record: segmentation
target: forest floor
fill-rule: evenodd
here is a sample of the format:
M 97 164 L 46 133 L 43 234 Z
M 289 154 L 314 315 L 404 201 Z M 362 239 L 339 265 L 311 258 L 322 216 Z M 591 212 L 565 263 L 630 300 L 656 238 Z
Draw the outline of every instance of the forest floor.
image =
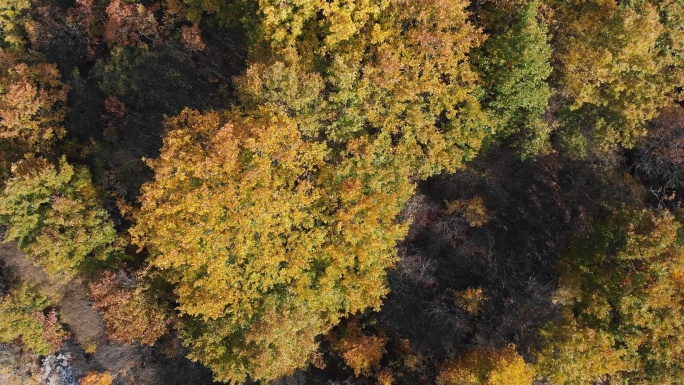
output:
M 60 320 L 67 328 L 71 337 L 54 356 L 68 357 L 68 365 L 74 380 L 91 371 L 100 372 L 108 371 L 115 376 L 114 385 L 141 384 L 212 384 L 211 374 L 199 365 L 185 359 L 177 338 L 152 347 L 135 344 L 124 344 L 108 340 L 103 317 L 93 308 L 86 283 L 78 280 L 72 280 L 66 283 L 55 282 L 49 278 L 43 269 L 33 264 L 17 247 L 16 243 L 0 243 L 0 257 L 7 269 L 20 280 L 35 285 L 43 295 L 59 305 Z M 57 365 L 61 360 L 47 357 L 43 361 L 42 370 L 38 377 L 51 384 L 65 385 L 70 383 L 69 378 L 53 378 L 57 371 L 52 370 L 53 375 L 48 379 L 46 360 Z M 171 351 L 172 357 L 165 356 L 164 351 Z

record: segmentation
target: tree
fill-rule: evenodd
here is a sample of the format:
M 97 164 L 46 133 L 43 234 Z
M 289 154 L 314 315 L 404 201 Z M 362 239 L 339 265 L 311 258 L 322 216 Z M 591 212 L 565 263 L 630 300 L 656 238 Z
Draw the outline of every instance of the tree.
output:
M 121 0 L 111 0 L 106 8 L 107 20 L 104 28 L 103 37 L 104 41 L 110 45 L 124 45 L 133 46 L 145 41 L 155 41 L 160 39 L 159 26 L 154 15 L 151 11 L 140 4 L 130 4 Z
M 91 182 L 90 175 L 86 168 L 69 165 L 63 157 L 58 167 L 40 158 L 28 158 L 23 162 L 16 164 L 14 169 L 16 176 L 8 181 L 0 197 L 0 222 L 8 227 L 6 241 L 18 241 L 19 247 L 38 264 L 44 267 L 49 274 L 62 279 L 69 279 L 80 271 L 90 269 L 116 255 L 120 246 L 117 242 L 117 235 L 109 216 L 99 205 L 96 192 Z
M 152 264 L 173 285 L 181 315 L 181 336 L 190 350 L 189 357 L 210 367 L 220 381 L 243 381 L 248 377 L 259 380 L 273 379 L 306 365 L 317 350 L 316 336 L 326 333 L 345 315 L 380 306 L 381 297 L 386 293 L 385 272 L 395 261 L 395 243 L 404 236 L 407 226 L 396 218 L 413 190 L 406 168 L 382 152 L 385 147 L 361 139 L 351 142 L 344 153 L 331 160 L 325 144 L 305 141 L 292 120 L 276 112 L 247 118 L 236 111 L 199 113 L 187 110 L 167 122 L 168 133 L 160 157 L 150 162 L 156 180 L 143 186 L 140 211 L 136 215 L 137 223 L 131 231 L 134 242 L 150 251 Z
M 168 331 L 169 318 L 163 308 L 153 302 L 151 298 L 140 288 L 127 287 L 118 282 L 116 276 L 110 272 L 105 272 L 99 280 L 90 284 L 89 288 L 94 301 L 93 308 L 102 312 L 107 328 L 107 335 L 112 340 L 127 343 L 138 342 L 145 345 L 152 345 Z
M 257 19 L 252 22 L 255 39 L 249 69 L 237 83 L 239 96 L 249 106 L 268 104 L 269 108 L 280 110 L 297 121 L 299 129 L 307 139 L 326 140 L 343 148 L 348 141 L 365 136 L 372 142 L 380 137 L 388 137 L 391 151 L 411 166 L 413 175 L 424 177 L 446 170 L 455 171 L 475 155 L 492 131 L 477 99 L 479 78 L 469 61 L 469 52 L 484 41 L 484 34 L 469 22 L 466 1 L 376 2 L 363 0 L 351 7 L 345 2 L 313 1 L 284 6 L 280 1 L 261 1 Z
M 487 349 L 479 348 L 467 351 L 460 357 L 450 360 L 441 368 L 436 381 L 438 385 L 479 385 L 483 384 L 490 385 L 531 385 L 535 377 L 535 372 L 516 351 L 515 345 L 512 344 L 500 349 Z
M 79 385 L 111 385 L 113 381 L 113 377 L 110 372 L 106 372 L 98 373 L 100 372 L 89 371 L 86 375 L 79 379 Z
M 3 38 L 0 42 L 0 49 L 7 49 L 11 51 L 19 51 L 23 50 L 24 44 L 24 25 L 28 20 L 28 11 L 31 6 L 30 0 L 0 0 L 0 31 L 2 31 Z
M 645 210 L 623 209 L 604 222 L 598 224 L 593 232 L 570 240 L 562 257 L 562 277 L 559 299 L 566 309 L 566 315 L 557 326 L 552 327 L 549 356 L 541 359 L 540 372 L 550 378 L 565 379 L 565 383 L 583 383 L 590 379 L 597 380 L 602 376 L 609 375 L 621 377 L 632 383 L 674 384 L 679 382 L 684 374 L 681 358 L 684 353 L 684 300 L 681 289 L 684 272 L 684 231 L 681 223 L 670 213 Z M 591 344 L 567 342 L 577 338 L 570 335 L 596 336 Z M 554 359 L 561 364 L 549 364 Z
M 67 110 L 66 104 L 68 87 L 59 80 L 60 76 L 55 65 L 37 62 L 33 64 L 19 61 L 16 57 L 0 51 L 0 144 L 2 151 L 0 158 L 3 168 L 0 172 L 0 177 L 4 177 L 10 163 L 19 160 L 25 153 L 37 153 L 49 151 L 54 143 L 63 137 L 65 132 L 63 123 Z
M 53 310 L 49 310 L 51 306 L 47 299 L 39 294 L 34 287 L 21 283 L 0 298 L 0 342 L 9 343 L 19 339 L 24 346 L 41 355 L 47 355 L 58 350 L 66 337 L 66 333 L 57 320 L 57 313 Z
M 629 365 L 625 360 L 627 352 L 623 349 L 616 349 L 614 336 L 605 331 L 580 326 L 571 314 L 566 313 L 559 322 L 547 324 L 540 333 L 546 342 L 543 348 L 536 353 L 536 361 L 534 366 L 537 372 L 553 383 L 558 385 L 589 384 L 606 380 L 612 376 L 618 376 L 620 372 L 629 369 Z
M 564 2 L 557 8 L 559 18 L 555 44 L 559 66 L 561 93 L 569 102 L 564 114 L 564 131 L 567 138 L 577 137 L 582 133 L 599 148 L 608 148 L 618 145 L 631 149 L 646 133 L 646 122 L 656 116 L 657 111 L 668 103 L 676 85 L 672 82 L 667 69 L 671 62 L 671 57 L 664 53 L 659 41 L 666 31 L 660 22 L 657 9 L 646 3 L 638 11 L 626 5 L 618 5 L 613 1 L 597 1 Z
M 523 6 L 513 24 L 499 35 L 489 38 L 483 46 L 475 61 L 484 73 L 483 79 L 489 95 L 487 105 L 491 110 L 492 120 L 497 127 L 497 136 L 502 137 L 514 136 L 520 155 L 523 159 L 549 150 L 549 136 L 551 129 L 547 122 L 543 121 L 542 115 L 546 112 L 552 91 L 546 81 L 553 71 L 550 64 L 551 48 L 548 41 L 548 29 L 536 20 L 539 1 L 532 1 Z
M 342 357 L 346 365 L 352 368 L 356 376 L 365 375 L 370 375 L 372 370 L 377 371 L 380 367 L 380 363 L 383 357 L 386 352 L 385 347 L 388 339 L 382 337 L 364 334 L 362 331 L 358 318 L 353 317 L 342 330 L 339 336 L 334 338 L 333 347 L 334 351 Z
M 659 39 L 659 47 L 666 56 L 666 75 L 671 86 L 675 91 L 674 98 L 680 101 L 684 100 L 684 29 L 680 26 L 684 25 L 684 4 L 679 0 L 666 0 L 662 1 L 653 1 L 654 6 L 656 6 L 660 15 L 660 21 L 664 28 L 664 32 Z

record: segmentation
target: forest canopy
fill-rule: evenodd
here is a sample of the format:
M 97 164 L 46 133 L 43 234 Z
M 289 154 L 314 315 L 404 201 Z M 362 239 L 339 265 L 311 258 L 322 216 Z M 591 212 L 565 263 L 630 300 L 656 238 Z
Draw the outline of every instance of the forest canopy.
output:
M 533 384 L 677 384 L 684 381 L 684 335 L 681 323 L 684 258 L 684 2 L 680 0 L 295 0 L 291 1 L 107 0 L 0 0 L 0 231 L 5 243 L 0 252 L 0 382 L 23 383 L 60 372 L 60 383 L 174 383 Z

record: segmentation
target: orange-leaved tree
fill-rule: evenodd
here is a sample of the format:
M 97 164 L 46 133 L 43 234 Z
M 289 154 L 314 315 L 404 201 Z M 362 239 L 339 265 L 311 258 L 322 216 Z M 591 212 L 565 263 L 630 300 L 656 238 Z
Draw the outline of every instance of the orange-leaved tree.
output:
M 153 301 L 145 291 L 143 287 L 132 287 L 124 285 L 117 279 L 116 275 L 110 272 L 105 272 L 98 280 L 88 285 L 94 301 L 93 307 L 102 313 L 106 324 L 108 337 L 112 340 L 128 343 L 138 342 L 145 345 L 152 345 L 168 331 L 169 318 L 164 309 Z
M 19 60 L 21 55 L 11 55 L 0 50 L 0 178 L 4 179 L 9 173 L 10 164 L 22 158 L 24 154 L 49 152 L 53 144 L 64 136 L 65 132 L 63 121 L 67 113 L 66 103 L 68 87 L 60 81 L 59 73 L 55 65 L 45 63 Z
M 371 375 L 373 371 L 378 371 L 380 368 L 380 363 L 386 351 L 385 346 L 388 342 L 388 338 L 363 333 L 358 317 L 352 317 L 344 327 L 340 330 L 339 335 L 331 335 L 328 337 L 331 341 L 333 350 L 343 359 L 346 365 L 353 369 L 356 376 L 365 375 Z
M 114 377 L 108 372 L 101 372 L 90 371 L 84 376 L 79 379 L 79 385 L 111 385 L 113 381 Z

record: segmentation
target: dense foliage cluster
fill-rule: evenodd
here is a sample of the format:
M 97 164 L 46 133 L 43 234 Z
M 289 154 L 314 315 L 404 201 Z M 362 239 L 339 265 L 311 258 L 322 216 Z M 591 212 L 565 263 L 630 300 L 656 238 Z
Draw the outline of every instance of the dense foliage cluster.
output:
M 0 0 L 0 224 L 5 243 L 0 260 L 0 349 L 22 349 L 47 368 L 79 344 L 95 356 L 115 343 L 139 347 L 144 354 L 196 361 L 208 368 L 216 381 L 229 382 L 436 384 L 677 384 L 684 381 L 684 213 L 684 2 L 680 0 L 231 0 Z M 83 384 L 167 383 L 164 373 L 133 372 L 130 365 L 102 363 L 67 375 Z M 9 368 L 0 354 L 0 381 L 17 381 L 33 369 Z
M 478 349 L 465 352 L 462 357 L 448 361 L 440 371 L 436 381 L 440 385 L 460 384 L 513 385 L 531 384 L 536 374 L 517 352 L 515 345 L 510 345 L 497 350 Z
M 154 303 L 140 287 L 135 288 L 127 287 L 119 282 L 114 274 L 106 271 L 99 280 L 88 285 L 94 302 L 93 307 L 102 312 L 107 328 L 107 334 L 110 339 L 126 343 L 138 342 L 147 345 L 152 345 L 162 336 L 167 333 L 169 319 L 163 308 Z
M 59 349 L 67 335 L 59 323 L 55 310 L 49 310 L 51 305 L 46 298 L 39 294 L 33 286 L 21 285 L 5 294 L 0 300 L 0 314 L 2 318 L 2 324 L 0 324 L 0 342 L 5 343 L 20 340 L 23 345 L 39 354 L 46 355 Z
M 58 168 L 41 159 L 29 159 L 15 165 L 15 171 L 18 175 L 6 182 L 4 191 L 0 197 L 0 220 L 8 226 L 7 239 L 18 241 L 19 246 L 25 251 L 50 274 L 71 276 L 96 261 L 104 261 L 116 252 L 116 233 L 106 211 L 98 206 L 95 189 L 91 183 L 89 172 L 85 168 L 76 169 L 63 159 Z M 27 174 L 20 174 L 18 169 L 28 168 Z
M 654 381 L 661 383 L 677 383 L 684 373 L 680 357 L 684 354 L 681 337 L 684 326 L 681 314 L 683 310 L 682 285 L 684 270 L 684 233 L 681 223 L 670 214 L 636 210 L 627 210 L 598 225 L 591 234 L 570 241 L 561 261 L 563 265 L 559 300 L 567 309 L 562 321 L 546 331 L 551 339 L 546 351 L 542 353 L 539 364 L 558 382 L 594 381 L 607 376 L 627 378 L 629 382 Z M 567 345 L 566 338 L 574 339 L 578 335 L 585 335 L 583 339 Z M 574 359 L 586 360 L 600 367 L 588 371 L 589 364 Z

